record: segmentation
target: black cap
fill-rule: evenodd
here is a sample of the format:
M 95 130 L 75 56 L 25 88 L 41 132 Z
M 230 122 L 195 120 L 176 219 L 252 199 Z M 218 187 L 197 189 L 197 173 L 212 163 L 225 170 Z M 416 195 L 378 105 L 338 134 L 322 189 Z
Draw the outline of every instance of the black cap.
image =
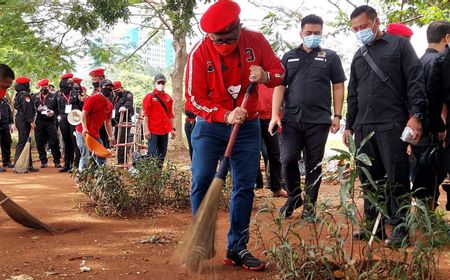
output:
M 102 80 L 99 84 L 100 87 L 108 86 L 112 86 L 113 88 L 113 84 L 112 81 L 108 79 L 106 79 Z
M 157 74 L 154 79 L 154 83 L 156 83 L 160 81 L 162 81 L 166 82 L 166 77 L 162 74 Z

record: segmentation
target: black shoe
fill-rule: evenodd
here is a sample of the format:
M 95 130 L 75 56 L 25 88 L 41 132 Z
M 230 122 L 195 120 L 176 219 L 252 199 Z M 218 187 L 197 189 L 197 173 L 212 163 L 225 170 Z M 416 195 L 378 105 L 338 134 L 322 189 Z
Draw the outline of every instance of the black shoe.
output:
M 31 172 L 37 172 L 40 170 L 37 168 L 35 168 L 32 166 L 28 168 L 28 171 Z
M 265 269 L 266 265 L 266 263 L 253 256 L 247 249 L 244 249 L 240 251 L 227 251 L 227 254 L 225 259 L 224 260 L 224 264 L 229 265 L 236 266 L 240 266 L 245 269 L 253 271 L 261 271 Z
M 6 169 L 4 167 L 0 167 L 0 172 L 6 172 Z
M 409 237 L 407 232 L 405 228 L 402 226 L 397 226 L 393 231 L 392 235 L 388 238 L 385 240 L 385 244 L 390 247 L 394 248 L 398 248 L 411 245 L 410 244 Z
M 41 163 L 41 167 L 39 168 L 47 168 L 48 166 L 48 164 L 46 163 Z
M 316 222 L 315 212 L 313 207 L 309 206 L 306 204 L 303 209 L 302 216 L 301 214 L 301 219 L 306 221 L 307 223 L 311 223 L 311 224 Z
M 59 163 L 55 163 L 55 168 L 63 168 L 63 166 Z
M 14 168 L 14 165 L 10 162 L 6 162 L 8 163 L 4 163 L 3 166 L 3 167 L 8 168 Z
M 365 230 L 357 231 L 352 234 L 353 238 L 353 239 L 358 240 L 370 241 L 371 233 L 372 230 L 367 229 Z M 384 230 L 378 230 L 374 236 L 380 240 L 382 240 L 386 238 L 386 234 Z
M 300 195 L 295 198 L 293 198 L 289 197 L 286 202 L 284 206 L 280 209 L 280 214 L 284 216 L 286 218 L 291 216 L 295 209 L 296 209 L 302 206 L 303 205 L 303 201 Z
M 71 170 L 71 168 L 67 166 L 65 166 L 65 167 L 59 170 L 59 172 L 63 173 L 66 172 L 70 172 Z

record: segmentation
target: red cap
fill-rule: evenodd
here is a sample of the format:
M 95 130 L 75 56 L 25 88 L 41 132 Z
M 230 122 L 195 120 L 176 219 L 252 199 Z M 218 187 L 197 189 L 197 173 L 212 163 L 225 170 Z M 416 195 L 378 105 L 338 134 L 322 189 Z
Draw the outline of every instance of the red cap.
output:
M 411 38 L 413 34 L 413 31 L 407 26 L 401 23 L 393 23 L 388 25 L 386 32 L 392 35 L 397 35 L 402 36 L 407 38 Z
M 105 69 L 99 68 L 93 70 L 88 74 L 93 77 L 105 76 Z
M 49 80 L 47 79 L 41 79 L 43 80 L 39 80 L 37 83 L 37 86 L 44 87 L 44 86 L 48 86 L 49 84 Z
M 113 90 L 115 90 L 119 88 L 122 88 L 122 83 L 119 81 L 115 81 L 113 84 Z
M 201 28 L 207 33 L 227 33 L 233 31 L 240 22 L 239 15 L 241 10 L 238 4 L 231 0 L 219 0 L 219 1 L 210 6 L 201 18 L 200 23 Z
M 73 73 L 65 73 L 67 74 L 63 74 L 60 78 L 62 80 L 70 78 L 73 78 L 74 74 L 73 76 Z
M 83 79 L 76 77 L 73 78 L 74 83 L 79 84 L 83 81 Z
M 30 82 L 30 79 L 28 77 L 22 76 L 20 77 L 18 77 L 15 82 L 18 84 L 26 84 Z

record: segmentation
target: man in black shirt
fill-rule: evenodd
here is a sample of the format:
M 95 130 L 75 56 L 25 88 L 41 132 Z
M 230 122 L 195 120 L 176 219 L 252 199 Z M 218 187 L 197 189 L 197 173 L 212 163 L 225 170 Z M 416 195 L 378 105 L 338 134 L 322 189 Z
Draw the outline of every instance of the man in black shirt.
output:
M 10 106 L 10 102 L 7 101 L 7 91 L 11 86 L 15 78 L 15 74 L 13 70 L 8 66 L 4 64 L 0 64 L 0 141 L 2 153 L 3 167 L 0 167 L 0 172 L 6 171 L 5 167 L 13 167 L 13 164 L 11 162 L 11 133 L 13 126 L 13 114 Z
M 425 160 L 429 154 L 430 147 L 436 147 L 438 153 L 443 153 L 443 141 L 445 141 L 445 132 L 446 128 L 442 116 L 444 91 L 441 87 L 443 83 L 434 84 L 436 79 L 435 75 L 441 75 L 441 73 L 433 71 L 436 60 L 442 60 L 444 50 L 447 44 L 450 40 L 450 22 L 446 21 L 435 21 L 430 24 L 427 29 L 427 35 L 428 47 L 425 53 L 421 58 L 424 68 L 425 86 L 428 103 L 427 114 L 428 118 L 426 122 L 424 131 L 428 132 L 420 141 L 418 145 L 413 146 L 413 153 L 416 160 L 416 164 L 412 170 L 412 178 L 414 193 L 416 197 L 427 200 L 429 208 L 433 209 L 437 206 L 437 202 L 439 195 L 439 186 L 445 178 L 445 173 L 444 166 L 436 162 L 432 162 Z
M 35 122 L 36 110 L 30 92 L 30 78 L 22 76 L 16 79 L 16 84 L 14 88 L 16 92 L 14 99 L 14 107 L 17 111 L 15 117 L 15 121 L 16 127 L 18 131 L 18 142 L 16 146 L 15 161 L 18 159 L 27 142 L 30 135 L 31 130 L 36 128 Z M 29 166 L 28 171 L 35 172 L 40 171 L 37 169 L 32 166 L 32 161 L 31 150 L 30 148 Z
M 54 163 L 56 168 L 60 168 L 62 167 L 60 163 L 61 155 L 57 133 L 56 118 L 58 114 L 58 107 L 55 93 L 50 93 L 48 87 L 49 81 L 47 78 L 42 80 L 38 81 L 37 85 L 40 87 L 40 91 L 34 96 L 34 103 L 37 111 L 35 137 L 36 145 L 41 163 L 41 168 L 46 168 L 48 163 L 46 145 L 49 145 L 53 158 Z
M 334 51 L 320 48 L 320 44 L 323 27 L 323 20 L 315 15 L 308 15 L 301 20 L 301 36 L 303 40 L 303 44 L 287 53 L 283 57 L 282 62 L 286 70 L 285 76 L 282 86 L 276 88 L 273 96 L 272 117 L 268 131 L 272 131 L 276 124 L 283 127 L 281 138 L 281 160 L 289 197 L 285 204 L 281 209 L 281 213 L 287 217 L 291 215 L 294 210 L 303 204 L 300 186 L 300 174 L 298 164 L 300 154 L 303 150 L 305 158 L 306 175 L 305 190 L 305 205 L 302 217 L 311 222 L 314 216 L 314 207 L 318 194 L 321 181 L 321 162 L 323 158 L 325 146 L 329 131 L 335 133 L 339 130 L 344 94 L 344 83 L 346 79 L 339 56 Z M 331 83 L 333 87 L 333 96 L 334 118 L 331 120 L 331 95 Z M 283 99 L 285 112 L 282 121 L 279 121 L 279 114 Z
M 116 80 L 113 84 L 114 96 L 113 103 L 112 124 L 115 128 L 114 130 L 116 139 L 118 137 L 120 129 L 120 139 L 117 139 L 116 140 L 118 145 L 116 157 L 117 157 L 117 165 L 125 165 L 128 161 L 128 154 L 130 149 L 123 145 L 130 140 L 130 127 L 119 127 L 120 119 L 123 114 L 122 121 L 124 122 L 123 125 L 126 123 L 131 124 L 132 119 L 131 119 L 134 114 L 133 99 L 133 95 L 130 91 L 124 90 L 121 82 Z M 126 137 L 129 138 L 125 141 Z
M 344 143 L 348 144 L 348 138 L 354 131 L 357 147 L 365 137 L 375 131 L 374 136 L 361 148 L 361 152 L 367 154 L 373 163 L 369 166 L 360 162 L 368 171 L 375 182 L 383 182 L 386 174 L 388 179 L 385 197 L 391 224 L 395 227 L 390 238 L 386 239 L 386 244 L 394 246 L 399 245 L 407 235 L 407 231 L 404 227 L 396 226 L 402 223 L 406 213 L 405 208 L 398 210 L 409 203 L 405 195 L 409 193 L 409 162 L 406 152 L 407 144 L 400 139 L 403 129 L 407 126 L 411 128 L 414 133 L 413 140 L 418 141 L 422 133 L 422 120 L 426 102 L 425 98 L 423 68 L 409 40 L 400 36 L 394 36 L 380 31 L 380 21 L 375 10 L 371 7 L 364 5 L 355 9 L 351 15 L 352 27 L 357 37 L 367 49 L 367 53 L 371 56 L 375 63 L 388 77 L 388 81 L 383 81 L 369 65 L 362 54 L 361 49 L 356 52 L 351 65 L 351 75 L 348 90 L 348 110 Z M 367 221 L 367 229 L 371 229 L 377 214 L 377 210 L 368 199 L 364 199 L 364 214 Z M 361 172 L 360 178 L 366 195 L 381 195 L 381 184 L 371 188 L 368 178 Z M 363 239 L 369 239 L 366 231 L 354 233 L 354 238 Z M 383 237 L 383 224 L 376 235 Z

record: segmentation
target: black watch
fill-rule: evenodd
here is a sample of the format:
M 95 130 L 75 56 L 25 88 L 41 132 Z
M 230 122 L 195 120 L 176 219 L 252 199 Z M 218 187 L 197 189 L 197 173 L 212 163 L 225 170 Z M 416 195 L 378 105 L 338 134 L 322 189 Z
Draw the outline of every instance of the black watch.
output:
M 336 117 L 340 119 L 341 120 L 342 119 L 342 115 L 338 114 L 336 114 L 334 115 L 335 119 Z
M 176 131 L 176 128 L 171 129 L 174 131 Z
M 416 113 L 411 116 L 415 118 L 418 120 L 422 120 L 423 118 L 423 114 L 421 113 Z

